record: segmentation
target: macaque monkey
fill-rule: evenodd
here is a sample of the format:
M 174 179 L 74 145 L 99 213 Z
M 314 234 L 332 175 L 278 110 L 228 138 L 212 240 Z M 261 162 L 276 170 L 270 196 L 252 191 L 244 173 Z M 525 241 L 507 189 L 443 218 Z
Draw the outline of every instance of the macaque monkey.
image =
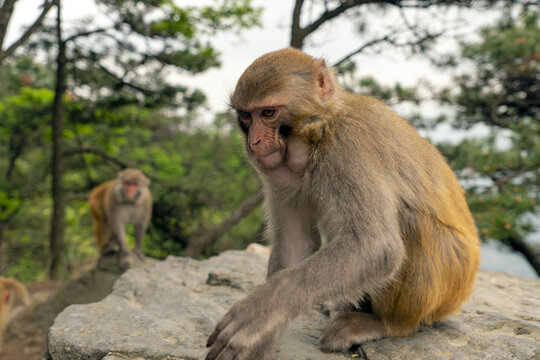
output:
M 117 246 L 121 268 L 127 268 L 127 259 L 129 252 L 126 242 L 125 226 L 131 222 L 134 226 L 136 244 L 133 252 L 140 258 L 144 258 L 141 248 L 141 243 L 151 217 L 152 200 L 149 188 L 150 181 L 140 170 L 127 168 L 119 172 L 117 179 L 108 181 L 93 189 L 89 197 L 89 202 L 93 220 L 94 233 L 99 251 L 101 255 L 114 251 Z
M 458 310 L 471 293 L 479 261 L 479 242 L 474 223 L 457 179 L 439 152 L 404 120 L 380 102 L 370 97 L 351 94 L 338 86 L 333 72 L 322 59 L 315 59 L 297 50 L 289 48 L 264 55 L 251 64 L 240 78 L 230 100 L 237 115 L 239 127 L 244 134 L 247 155 L 263 181 L 268 225 L 267 235 L 272 244 L 267 281 L 230 308 L 209 337 L 207 360 L 271 359 L 289 321 L 319 302 L 331 303 L 332 316 L 319 341 L 324 351 L 345 351 L 353 345 L 384 337 L 405 337 L 414 334 L 421 324 L 430 324 Z
M 27 307 L 30 303 L 30 298 L 25 286 L 13 278 L 0 277 L 0 351 L 2 347 L 4 333 L 8 324 L 11 310 L 16 300 L 22 303 Z

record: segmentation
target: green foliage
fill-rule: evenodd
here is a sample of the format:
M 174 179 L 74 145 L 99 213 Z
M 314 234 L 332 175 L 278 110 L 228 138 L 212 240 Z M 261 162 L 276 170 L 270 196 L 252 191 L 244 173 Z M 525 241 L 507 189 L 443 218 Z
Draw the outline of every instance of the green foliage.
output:
M 12 193 L 5 191 L 0 191 L 0 221 L 4 221 L 8 220 L 11 215 L 19 211 L 22 203 L 22 199 L 16 193 L 12 192 Z
M 213 126 L 198 130 L 192 124 L 206 98 L 200 90 L 187 88 L 178 82 L 178 73 L 195 74 L 220 65 L 219 54 L 212 45 L 213 36 L 222 31 L 236 31 L 259 24 L 260 9 L 254 8 L 249 0 L 222 0 L 211 6 L 178 7 L 172 0 L 133 1 L 125 0 L 97 0 L 104 22 L 79 22 L 76 28 L 66 28 L 68 88 L 64 98 L 65 116 L 63 134 L 64 162 L 63 185 L 66 199 L 65 242 L 64 256 L 67 264 L 64 274 L 97 256 L 92 231 L 92 223 L 86 199 L 92 188 L 112 178 L 125 166 L 138 167 L 152 178 L 154 205 L 151 226 L 143 244 L 144 251 L 151 256 L 162 258 L 170 254 L 181 255 L 190 236 L 221 221 L 244 200 L 258 190 L 258 181 L 245 162 L 238 134 Z M 37 280 L 45 277 L 51 216 L 50 174 L 51 112 L 54 95 L 54 63 L 40 59 L 54 59 L 57 46 L 53 23 L 46 23 L 25 46 L 25 56 L 8 58 L 0 70 L 0 207 L 1 244 L 5 251 L 0 257 L 5 263 L 2 271 L 23 281 Z M 260 227 L 261 217 L 255 213 L 228 232 L 210 253 L 228 246 L 240 247 L 251 241 Z
M 13 60 L 7 64 L 3 64 L 0 68 L 0 91 L 0 99 L 10 95 L 18 94 L 20 86 L 31 86 L 37 88 L 45 88 L 52 89 L 53 79 L 51 75 L 53 72 L 49 66 L 35 63 L 31 56 L 25 55 Z
M 42 167 L 32 165 L 34 160 L 44 159 L 38 150 L 42 144 L 47 133 L 47 114 L 55 94 L 47 89 L 40 88 L 20 87 L 19 93 L 7 96 L 0 100 L 0 144 L 6 144 L 0 147 L 0 155 L 3 159 L 0 163 L 0 173 L 5 175 L 4 181 L 0 181 L 0 221 L 7 221 L 20 210 L 24 198 L 32 196 L 35 192 L 44 189 L 35 184 L 36 175 L 40 178 Z
M 540 189 L 540 32 L 539 13 L 526 13 L 517 21 L 507 18 L 481 32 L 481 42 L 462 45 L 462 56 L 475 71 L 456 76 L 454 90 L 447 89 L 442 92 L 441 100 L 457 106 L 456 127 L 467 128 L 479 123 L 487 124 L 492 130 L 492 135 L 484 139 L 467 140 L 457 145 L 444 144 L 441 148 L 459 174 L 468 190 L 469 202 L 481 236 L 485 240 L 499 240 L 508 244 L 510 239 L 523 239 L 528 234 L 536 230 L 531 222 L 531 218 L 539 214 L 538 204 Z
M 154 141 L 146 147 L 147 153 L 152 154 L 151 166 L 154 170 L 159 169 L 158 177 L 165 183 L 174 184 L 180 190 L 171 193 L 171 187 L 154 184 L 153 188 L 155 201 L 152 221 L 153 227 L 152 238 L 156 240 L 152 248 L 147 248 L 155 257 L 162 257 L 170 253 L 178 254 L 185 248 L 187 239 L 202 229 L 210 227 L 220 222 L 245 199 L 259 189 L 259 183 L 240 150 L 242 140 L 236 132 L 230 133 L 207 129 L 194 132 L 180 132 L 167 140 L 162 140 L 158 145 Z M 260 226 L 261 218 L 252 217 L 243 224 L 247 226 L 238 225 L 222 237 L 221 241 L 236 244 L 236 247 L 241 247 L 250 242 Z
M 512 18 L 504 19 L 496 26 L 484 29 L 481 33 L 482 39 L 479 43 L 463 45 L 462 57 L 470 62 L 475 69 L 474 73 L 466 73 L 456 78 L 456 85 L 460 88 L 456 94 L 446 89 L 443 99 L 459 105 L 458 125 L 465 127 L 481 122 L 500 127 L 523 126 L 533 131 L 540 131 L 538 121 L 540 115 L 539 92 L 538 88 L 540 67 L 540 46 L 539 13 L 528 13 L 516 24 Z

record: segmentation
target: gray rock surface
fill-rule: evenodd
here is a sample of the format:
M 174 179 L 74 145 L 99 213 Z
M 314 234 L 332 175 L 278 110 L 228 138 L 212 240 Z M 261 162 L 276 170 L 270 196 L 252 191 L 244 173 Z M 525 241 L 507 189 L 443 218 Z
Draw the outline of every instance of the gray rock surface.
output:
M 267 256 L 239 251 L 229 251 L 204 261 L 171 257 L 150 267 L 129 270 L 117 281 L 111 294 L 98 303 L 70 306 L 58 316 L 49 331 L 49 359 L 58 360 L 187 360 L 204 358 L 206 339 L 219 319 L 234 302 L 244 296 L 265 278 Z M 318 311 L 313 310 L 292 322 L 282 340 L 275 359 L 326 360 L 351 358 L 376 360 L 427 359 L 540 359 L 540 280 L 520 278 L 502 273 L 480 272 L 474 293 L 461 312 L 432 326 L 425 326 L 412 338 L 386 339 L 367 343 L 347 354 L 325 354 L 318 349 L 317 340 L 328 319 Z
M 56 316 L 68 306 L 72 304 L 84 304 L 96 302 L 102 299 L 111 292 L 113 286 L 116 281 L 124 271 L 120 267 L 116 254 L 111 254 L 100 257 L 95 267 L 84 273 L 79 277 L 70 281 L 66 284 L 50 299 L 37 306 L 34 312 L 34 321 L 46 332 L 53 323 Z M 155 259 L 148 258 L 142 261 L 132 255 L 129 260 L 129 265 L 134 268 L 148 266 L 156 262 Z

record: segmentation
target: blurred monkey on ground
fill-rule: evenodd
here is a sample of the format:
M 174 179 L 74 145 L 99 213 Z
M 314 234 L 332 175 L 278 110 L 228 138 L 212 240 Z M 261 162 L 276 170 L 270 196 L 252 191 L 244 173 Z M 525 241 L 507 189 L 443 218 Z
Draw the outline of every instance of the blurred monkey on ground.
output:
M 2 347 L 4 333 L 10 320 L 10 314 L 14 305 L 17 301 L 27 306 L 30 304 L 30 298 L 25 286 L 13 278 L 0 277 L 0 351 Z
M 125 226 L 130 223 L 134 225 L 134 230 L 136 243 L 133 251 L 140 259 L 144 258 L 141 248 L 142 240 L 150 221 L 152 208 L 152 197 L 149 189 L 150 181 L 140 170 L 127 168 L 119 172 L 117 178 L 106 182 L 93 189 L 89 197 L 90 208 L 93 220 L 94 233 L 99 251 L 101 255 L 118 250 L 120 266 L 125 269 L 128 265 L 127 260 L 130 253 L 126 243 Z

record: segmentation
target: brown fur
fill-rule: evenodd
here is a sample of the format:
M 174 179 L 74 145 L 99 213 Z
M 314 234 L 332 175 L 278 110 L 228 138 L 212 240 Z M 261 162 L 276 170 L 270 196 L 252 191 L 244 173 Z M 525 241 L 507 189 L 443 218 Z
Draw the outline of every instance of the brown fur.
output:
M 129 252 L 125 240 L 125 226 L 129 223 L 134 224 L 136 241 L 135 252 L 138 256 L 142 256 L 141 248 L 142 238 L 146 230 L 151 217 L 152 203 L 151 193 L 148 188 L 150 181 L 138 169 L 125 169 L 118 174 L 118 178 L 104 183 L 92 190 L 89 197 L 90 208 L 93 219 L 94 234 L 99 251 L 101 255 L 112 250 L 118 245 L 120 259 L 122 266 L 126 266 L 126 257 Z M 138 194 L 132 199 L 126 199 L 124 195 L 123 181 L 129 181 L 138 183 Z
M 30 298 L 25 286 L 13 278 L 0 277 L 0 351 L 2 347 L 4 333 L 9 322 L 10 313 L 15 302 L 18 301 L 22 303 L 26 306 L 28 306 L 30 302 Z
M 239 112 L 239 124 L 246 136 L 246 151 L 264 183 L 269 237 L 272 243 L 267 282 L 231 308 L 209 339 L 209 345 L 213 345 L 207 359 L 242 359 L 275 348 L 276 344 L 265 344 L 268 335 L 254 329 L 258 327 L 271 327 L 270 333 L 281 333 L 289 320 L 318 301 L 331 301 L 336 311 L 321 340 L 323 350 L 345 351 L 350 345 L 386 336 L 410 336 L 424 323 L 429 324 L 456 311 L 471 293 L 479 261 L 479 243 L 474 224 L 459 183 L 439 152 L 404 120 L 376 99 L 352 94 L 340 89 L 331 70 L 323 62 L 294 49 L 285 49 L 259 57 L 242 75 L 231 98 L 231 105 Z M 275 117 L 266 117 L 268 110 L 277 109 Z M 253 315 L 262 308 L 271 315 Z M 362 303 L 371 305 L 356 309 Z

